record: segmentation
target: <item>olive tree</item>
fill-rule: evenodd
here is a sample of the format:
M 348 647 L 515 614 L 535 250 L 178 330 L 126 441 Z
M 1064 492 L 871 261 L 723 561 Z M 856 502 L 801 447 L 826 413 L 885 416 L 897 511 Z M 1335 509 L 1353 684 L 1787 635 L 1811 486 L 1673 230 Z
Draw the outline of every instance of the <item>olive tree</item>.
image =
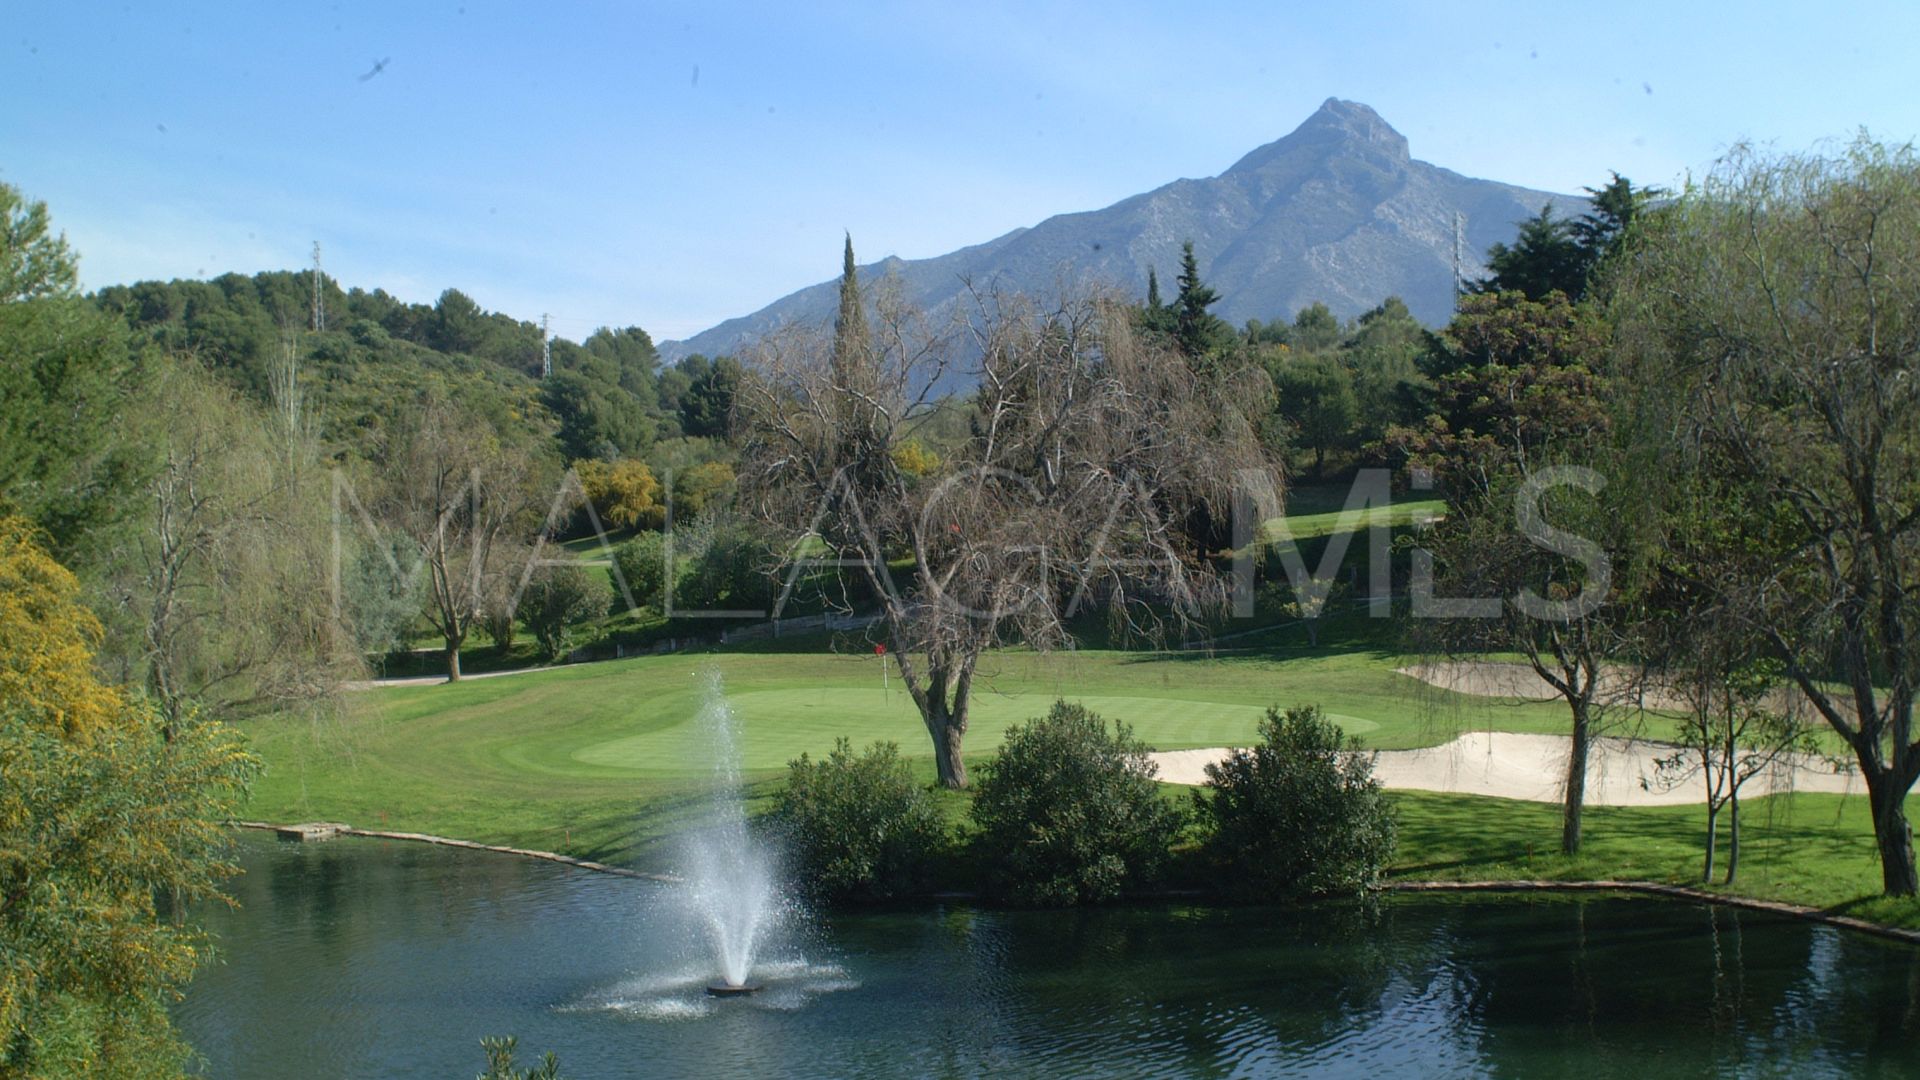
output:
M 549 660 L 556 661 L 566 654 L 575 626 L 605 613 L 611 599 L 605 578 L 597 571 L 591 572 L 585 567 L 549 564 L 533 568 L 519 597 L 518 610 Z

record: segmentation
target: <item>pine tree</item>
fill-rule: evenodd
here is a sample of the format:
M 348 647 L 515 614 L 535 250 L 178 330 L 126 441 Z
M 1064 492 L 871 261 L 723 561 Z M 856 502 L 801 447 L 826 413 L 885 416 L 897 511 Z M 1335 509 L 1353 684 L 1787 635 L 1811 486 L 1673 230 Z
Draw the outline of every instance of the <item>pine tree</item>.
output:
M 1136 327 L 1151 338 L 1160 341 L 1172 341 L 1176 331 L 1176 316 L 1174 307 L 1165 303 L 1162 298 L 1156 269 L 1149 266 L 1147 294 L 1145 302 L 1133 311 L 1133 320 Z
M 1571 299 L 1578 299 L 1584 291 L 1586 265 L 1581 246 L 1574 237 L 1568 220 L 1554 217 L 1551 204 L 1543 205 L 1538 215 L 1522 223 L 1513 244 L 1496 243 L 1488 250 L 1487 265 L 1491 273 L 1474 287 L 1477 292 L 1519 292 L 1529 300 L 1540 301 L 1556 290 Z
M 1206 310 L 1219 299 L 1217 292 L 1203 283 L 1200 278 L 1192 241 L 1183 243 L 1182 268 L 1178 277 L 1179 291 L 1174 304 L 1176 316 L 1175 334 L 1180 350 L 1191 360 L 1206 354 L 1219 335 L 1220 321 Z
M 1554 218 L 1551 206 L 1544 206 L 1538 215 L 1522 223 L 1513 246 L 1497 243 L 1489 249 L 1487 263 L 1491 274 L 1474 287 L 1479 292 L 1518 291 L 1537 302 L 1556 289 L 1577 302 L 1585 298 L 1602 266 L 1616 254 L 1629 228 L 1652 201 L 1667 194 L 1659 188 L 1635 188 L 1629 180 L 1615 172 L 1606 187 L 1584 189 L 1590 197 L 1591 210 L 1575 218 Z
M 1583 255 L 1582 278 L 1583 289 L 1591 287 L 1602 266 L 1617 254 L 1633 224 L 1653 201 L 1669 195 L 1666 190 L 1655 187 L 1635 188 L 1630 180 L 1615 172 L 1608 184 L 1600 188 L 1584 188 L 1590 199 L 1591 209 L 1569 223 L 1569 232 L 1580 247 Z

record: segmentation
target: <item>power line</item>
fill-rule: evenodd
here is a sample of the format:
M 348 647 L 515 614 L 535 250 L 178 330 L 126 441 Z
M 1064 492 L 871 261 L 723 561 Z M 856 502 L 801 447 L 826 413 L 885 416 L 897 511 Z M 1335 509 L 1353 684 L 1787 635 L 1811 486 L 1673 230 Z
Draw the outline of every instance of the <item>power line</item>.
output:
M 552 373 L 551 344 L 551 338 L 549 332 L 549 315 L 543 313 L 541 326 L 542 338 L 542 379 L 550 377 Z

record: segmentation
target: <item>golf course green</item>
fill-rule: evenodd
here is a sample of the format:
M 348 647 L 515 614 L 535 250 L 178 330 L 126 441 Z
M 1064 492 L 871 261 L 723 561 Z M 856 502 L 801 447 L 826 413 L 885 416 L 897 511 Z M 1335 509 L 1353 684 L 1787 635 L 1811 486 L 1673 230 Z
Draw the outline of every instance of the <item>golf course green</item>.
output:
M 271 716 L 249 725 L 253 746 L 268 765 L 246 812 L 264 821 L 339 820 L 363 827 L 425 832 L 659 868 L 672 862 L 669 839 L 705 790 L 711 754 L 695 718 L 706 680 L 717 671 L 739 718 L 745 776 L 763 802 L 799 754 L 821 755 L 841 736 L 860 744 L 891 739 L 932 778 L 925 733 L 895 674 L 883 685 L 881 662 L 861 642 L 820 637 L 740 649 L 641 657 L 446 684 L 390 687 L 355 692 L 339 715 L 322 720 Z M 1060 697 L 1084 702 L 1158 750 L 1245 744 L 1268 705 L 1318 704 L 1372 748 L 1436 746 L 1469 729 L 1561 733 L 1566 709 L 1554 702 L 1503 701 L 1442 691 L 1394 671 L 1412 659 L 1364 642 L 1368 621 L 1356 618 L 1314 650 L 1282 633 L 1260 649 L 1222 655 L 1084 651 L 1039 655 L 1016 649 L 983 659 L 967 750 L 974 765 L 992 756 L 1007 726 L 1037 715 Z M 1693 806 L 1589 808 L 1586 851 L 1572 860 L 1557 854 L 1558 806 L 1470 796 L 1397 792 L 1402 840 L 1394 872 L 1400 877 L 1697 880 L 1703 811 Z M 1876 899 L 1878 876 L 1864 799 L 1800 793 L 1746 803 L 1740 893 L 1826 906 L 1903 925 L 1920 925 L 1920 904 Z M 964 816 L 966 796 L 942 796 L 953 817 Z

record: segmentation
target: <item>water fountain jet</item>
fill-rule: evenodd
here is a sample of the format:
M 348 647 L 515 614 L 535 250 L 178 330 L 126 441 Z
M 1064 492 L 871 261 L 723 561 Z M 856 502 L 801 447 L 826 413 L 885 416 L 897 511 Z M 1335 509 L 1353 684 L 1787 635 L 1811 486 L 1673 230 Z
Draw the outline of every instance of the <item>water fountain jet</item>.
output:
M 762 988 L 750 981 L 756 955 L 791 909 L 773 850 L 749 831 L 742 798 L 736 720 L 717 672 L 708 673 L 699 721 L 712 743 L 714 772 L 709 819 L 705 826 L 687 835 L 682 848 L 687 870 L 683 897 L 712 948 L 720 977 L 707 986 L 707 993 L 717 997 L 745 996 Z

